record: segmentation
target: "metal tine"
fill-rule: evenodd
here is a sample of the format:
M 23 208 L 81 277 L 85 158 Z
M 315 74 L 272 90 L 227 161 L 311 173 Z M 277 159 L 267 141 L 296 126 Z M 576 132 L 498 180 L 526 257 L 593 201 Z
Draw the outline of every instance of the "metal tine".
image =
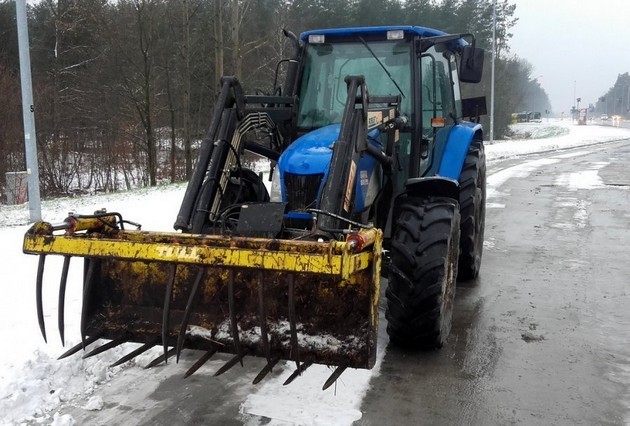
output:
M 213 348 L 205 352 L 203 356 L 188 369 L 183 378 L 187 378 L 193 374 L 207 362 L 217 351 L 217 349 L 213 347 Z
M 39 259 L 37 272 L 36 279 L 36 304 L 38 321 L 40 330 L 45 341 L 47 344 L 47 340 L 44 321 L 42 293 L 43 281 L 43 275 L 46 257 L 46 254 L 40 254 Z
M 325 390 L 331 386 L 347 368 L 346 366 L 338 366 L 335 370 L 323 385 L 322 390 Z
M 186 306 L 184 316 L 181 323 L 180 330 L 177 341 L 176 350 L 176 361 L 178 362 L 184 342 L 187 328 L 191 313 L 193 304 L 198 295 L 201 284 L 205 277 L 207 269 L 207 267 L 202 267 L 199 271 L 197 275 L 191 292 Z
M 312 360 L 307 360 L 302 363 L 299 368 L 298 368 L 287 378 L 283 384 L 283 385 L 287 385 L 291 383 L 308 368 L 313 364 L 313 360 L 311 359 Z
M 104 333 L 100 332 L 90 337 L 74 346 L 64 353 L 58 357 L 58 360 L 68 357 L 74 354 L 99 339 L 100 339 L 103 334 Z
M 231 332 L 234 344 L 234 347 L 236 354 L 241 355 L 241 366 L 243 366 L 242 359 L 242 354 L 236 314 L 235 308 L 234 291 L 234 270 L 230 268 L 228 274 L 228 302 L 230 319 L 231 327 Z
M 261 336 L 266 358 L 268 365 L 271 361 L 270 352 L 270 347 L 268 333 L 268 329 L 266 319 L 266 312 L 264 300 L 264 286 L 262 276 L 262 272 L 258 272 L 258 287 L 259 309 L 259 319 L 261 331 Z
M 270 362 L 268 362 L 258 374 L 253 381 L 252 384 L 258 384 L 268 373 L 272 371 L 273 367 L 278 363 L 280 358 L 278 357 L 273 357 Z
M 83 355 L 83 359 L 85 359 L 96 355 L 115 347 L 128 341 L 127 337 L 122 336 L 114 339 L 109 342 L 102 345 L 94 349 L 87 354 Z
M 299 354 L 299 350 L 297 334 L 297 330 L 295 314 L 295 306 L 294 283 L 294 275 L 290 274 L 288 277 L 288 304 L 289 302 L 288 310 L 288 314 L 290 326 L 290 337 L 292 352 L 292 359 L 294 359 L 296 363 L 296 368 L 299 369 L 300 367 Z
M 65 298 L 67 279 L 69 267 L 71 256 L 64 256 L 64 258 L 60 282 L 58 304 L 58 327 L 60 335 L 62 346 L 65 346 L 64 330 L 65 330 L 64 312 L 65 308 Z
M 124 363 L 128 361 L 145 352 L 157 344 L 160 338 L 155 338 L 150 343 L 146 343 L 124 356 L 114 363 L 109 366 L 114 367 Z
M 176 276 L 176 272 L 177 264 L 171 264 L 169 267 L 169 273 L 167 285 L 165 293 L 164 306 L 163 310 L 162 333 L 162 339 L 163 349 L 165 356 L 168 351 L 168 342 L 170 326 L 170 306 L 174 284 Z
M 220 375 L 226 372 L 235 365 L 240 362 L 242 362 L 242 358 L 248 353 L 248 349 L 245 349 L 242 354 L 237 354 L 235 355 L 222 366 L 214 375 L 215 377 Z
M 146 369 L 156 366 L 170 357 L 176 353 L 176 348 L 172 348 L 165 354 L 163 354 L 157 357 L 144 367 Z
M 94 259 L 88 259 L 88 266 L 86 274 L 84 279 L 83 296 L 81 318 L 80 326 L 81 338 L 83 345 L 83 349 L 85 350 L 86 343 L 85 337 L 86 335 L 87 317 L 89 297 L 92 285 L 96 260 Z

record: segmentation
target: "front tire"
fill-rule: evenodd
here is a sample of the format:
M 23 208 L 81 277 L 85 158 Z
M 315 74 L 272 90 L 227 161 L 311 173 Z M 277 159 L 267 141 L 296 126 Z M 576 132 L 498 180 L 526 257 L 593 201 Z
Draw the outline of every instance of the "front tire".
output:
M 442 197 L 420 197 L 404 195 L 397 202 L 398 215 L 391 241 L 391 260 L 388 287 L 386 293 L 387 302 L 386 317 L 388 321 L 387 331 L 392 343 L 408 348 L 433 349 L 442 347 L 450 332 L 455 290 L 459 244 L 459 214 L 458 203 L 454 200 Z

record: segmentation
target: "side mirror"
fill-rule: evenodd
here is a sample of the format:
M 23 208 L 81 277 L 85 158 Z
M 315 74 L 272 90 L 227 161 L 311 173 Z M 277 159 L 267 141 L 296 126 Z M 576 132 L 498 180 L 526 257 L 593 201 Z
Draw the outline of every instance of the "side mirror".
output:
M 484 50 L 470 45 L 462 47 L 459 66 L 459 80 L 466 83 L 479 83 L 482 77 L 484 56 Z

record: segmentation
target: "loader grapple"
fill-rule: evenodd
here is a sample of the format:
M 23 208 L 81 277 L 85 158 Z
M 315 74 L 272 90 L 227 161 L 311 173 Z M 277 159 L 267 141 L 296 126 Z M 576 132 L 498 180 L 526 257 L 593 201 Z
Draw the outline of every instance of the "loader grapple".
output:
M 381 232 L 375 229 L 365 230 L 350 235 L 346 241 L 317 242 L 123 230 L 117 226 L 119 215 L 107 214 L 97 217 L 70 216 L 61 226 L 42 222 L 34 224 L 24 237 L 24 253 L 41 255 L 37 281 L 38 313 L 42 312 L 41 290 L 45 255 L 54 254 L 65 256 L 66 264 L 71 257 L 83 257 L 85 264 L 81 329 L 83 346 L 93 337 L 111 339 L 110 345 L 131 342 L 163 346 L 166 359 L 170 350 L 178 354 L 184 348 L 235 354 L 236 362 L 246 355 L 267 358 L 269 367 L 280 359 L 295 360 L 299 369 L 312 363 L 358 368 L 371 368 L 375 361 L 378 310 Z M 64 275 L 60 292 L 59 324 L 63 340 L 63 307 Z M 40 314 L 40 326 L 45 337 L 44 317 Z

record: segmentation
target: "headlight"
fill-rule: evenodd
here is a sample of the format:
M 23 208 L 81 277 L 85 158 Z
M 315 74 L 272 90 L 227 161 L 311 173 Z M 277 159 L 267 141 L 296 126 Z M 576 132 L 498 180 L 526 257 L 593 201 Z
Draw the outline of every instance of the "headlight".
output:
M 271 187 L 270 194 L 270 202 L 282 202 L 282 193 L 280 176 L 280 172 L 279 167 L 276 167 L 273 172 Z

